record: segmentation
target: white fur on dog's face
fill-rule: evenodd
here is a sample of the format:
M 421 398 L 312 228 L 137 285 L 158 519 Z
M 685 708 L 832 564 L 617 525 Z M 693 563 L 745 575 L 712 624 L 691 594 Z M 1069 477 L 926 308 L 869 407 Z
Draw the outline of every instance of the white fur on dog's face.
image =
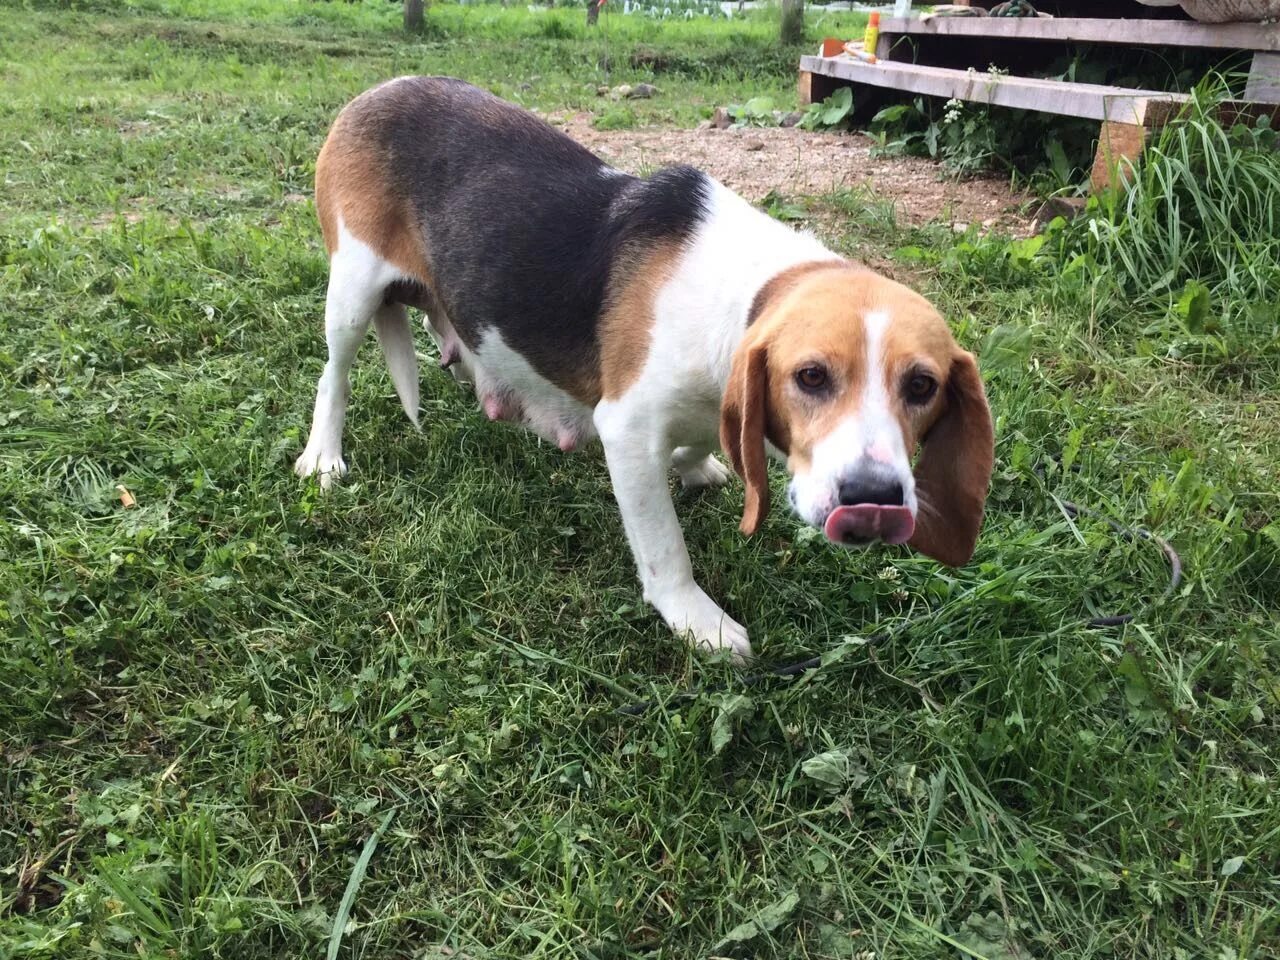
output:
M 862 319 L 865 346 L 856 409 L 838 421 L 834 427 L 812 445 L 807 458 L 796 458 L 788 491 L 789 500 L 798 517 L 821 530 L 832 511 L 840 504 L 840 489 L 843 484 L 871 489 L 897 486 L 902 492 L 902 503 L 915 518 L 918 508 L 908 446 L 916 438 L 904 436 L 904 426 L 909 428 L 914 417 L 900 417 L 896 385 L 886 382 L 890 372 L 885 361 L 884 348 L 885 332 L 892 320 L 888 310 L 878 309 L 867 313 Z M 829 369 L 830 358 L 815 358 L 813 362 Z M 833 396 L 829 403 L 840 403 L 839 396 Z

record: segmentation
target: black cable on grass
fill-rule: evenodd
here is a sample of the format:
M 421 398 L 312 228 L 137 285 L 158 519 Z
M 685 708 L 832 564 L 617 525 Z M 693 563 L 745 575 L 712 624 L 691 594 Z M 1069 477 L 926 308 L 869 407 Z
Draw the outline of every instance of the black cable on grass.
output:
M 1158 545 L 1169 561 L 1170 572 L 1169 582 L 1158 602 L 1164 602 L 1174 594 L 1182 580 L 1182 563 L 1179 554 L 1167 541 L 1142 526 L 1128 527 L 1092 509 L 1053 497 L 1055 502 L 1069 517 L 1087 516 L 1104 521 L 1119 538 L 1132 542 L 1141 539 Z M 798 675 L 821 666 L 823 657 L 819 655 L 792 663 L 770 667 L 745 677 L 740 682 L 741 686 L 750 688 L 771 679 Z M 703 692 L 708 692 L 711 688 L 681 691 L 664 700 L 653 699 L 618 708 L 615 713 L 632 716 L 641 715 L 656 707 L 673 710 L 692 702 Z M 1081 626 L 1091 629 L 1103 629 L 1123 625 L 1133 620 L 1136 614 L 1129 611 L 1082 620 Z M 924 618 L 916 617 L 901 622 L 894 630 L 869 637 L 865 642 L 872 650 Z
M 1180 585 L 1182 577 L 1182 564 L 1180 556 L 1170 543 L 1143 527 L 1127 527 L 1093 509 L 1080 506 L 1072 502 L 1055 498 L 1060 507 L 1073 518 L 1083 515 L 1102 520 L 1120 537 L 1131 542 L 1138 539 L 1147 540 L 1159 546 L 1169 562 L 1170 569 L 1169 582 L 1158 602 L 1163 603 L 1171 597 Z M 1121 613 L 1112 615 L 1097 617 L 1087 620 L 1084 625 L 1089 628 L 1107 628 L 1122 625 L 1134 619 L 1135 613 Z

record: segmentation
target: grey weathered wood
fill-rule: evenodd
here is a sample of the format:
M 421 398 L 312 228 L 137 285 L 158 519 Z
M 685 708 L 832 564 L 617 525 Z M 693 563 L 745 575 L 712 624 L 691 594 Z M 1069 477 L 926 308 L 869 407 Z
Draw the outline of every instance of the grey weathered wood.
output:
M 1187 101 L 1186 95 L 1119 87 L 993 74 L 971 70 L 960 70 L 881 60 L 875 64 L 844 58 L 806 56 L 801 58 L 800 70 L 862 84 L 914 93 L 1124 124 L 1149 125 L 1163 123 L 1178 105 Z
M 979 38 L 1001 38 L 1069 42 L 1084 42 L 1146 46 L 1175 46 L 1280 52 L 1280 24 L 1236 23 L 1214 24 L 1175 20 L 1080 18 L 957 18 L 936 17 L 926 20 L 893 17 L 882 19 L 881 36 L 946 36 Z
M 1280 104 L 1280 53 L 1259 52 L 1254 54 L 1246 85 L 1244 99 L 1253 103 Z

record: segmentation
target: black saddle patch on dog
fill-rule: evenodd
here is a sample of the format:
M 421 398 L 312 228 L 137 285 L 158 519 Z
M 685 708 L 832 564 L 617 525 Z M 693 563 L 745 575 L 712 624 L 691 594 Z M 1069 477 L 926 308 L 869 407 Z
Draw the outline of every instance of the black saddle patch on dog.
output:
M 530 113 L 463 82 L 447 78 L 418 77 L 383 86 L 368 101 L 351 104 L 360 137 L 377 143 L 398 194 L 411 198 L 427 250 L 434 295 L 463 342 L 474 349 L 492 327 L 543 376 L 560 385 L 595 382 L 599 367 L 598 322 L 613 271 L 625 268 L 631 251 L 656 242 L 683 242 L 706 216 L 710 185 L 704 175 L 690 167 L 670 167 L 644 180 L 616 171 L 579 144 Z

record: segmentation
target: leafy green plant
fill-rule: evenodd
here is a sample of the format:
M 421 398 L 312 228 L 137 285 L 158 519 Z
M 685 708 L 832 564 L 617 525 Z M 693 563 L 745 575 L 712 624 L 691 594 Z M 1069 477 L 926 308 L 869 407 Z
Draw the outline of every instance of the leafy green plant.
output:
M 854 104 L 853 89 L 849 87 L 841 87 L 820 103 L 808 105 L 799 123 L 801 127 L 808 130 L 837 128 L 845 125 L 852 113 Z
M 774 102 L 772 98 L 765 96 L 757 96 L 741 104 L 732 104 L 727 109 L 734 127 L 765 127 L 774 125 Z
M 631 0 L 618 4 L 620 10 L 628 15 L 656 20 L 681 19 L 688 20 L 698 17 L 714 19 L 728 19 L 732 15 L 727 13 L 717 4 L 701 0 L 664 0 L 658 3 L 643 2 L 645 0 Z
M 937 159 L 957 175 L 971 175 L 990 170 L 1007 171 L 1033 183 L 1042 193 L 1072 189 L 1089 163 L 1096 125 L 1047 114 L 993 107 L 961 101 L 917 97 L 910 103 L 893 104 L 878 111 L 869 124 L 868 133 L 876 140 L 876 151 L 884 155 L 918 155 Z
M 804 203 L 787 197 L 773 189 L 759 202 L 763 209 L 772 217 L 785 222 L 806 220 L 810 214 Z
M 635 110 L 627 105 L 611 105 L 601 112 L 594 116 L 591 122 L 593 127 L 600 130 L 610 130 L 631 129 L 638 125 L 639 118 Z

